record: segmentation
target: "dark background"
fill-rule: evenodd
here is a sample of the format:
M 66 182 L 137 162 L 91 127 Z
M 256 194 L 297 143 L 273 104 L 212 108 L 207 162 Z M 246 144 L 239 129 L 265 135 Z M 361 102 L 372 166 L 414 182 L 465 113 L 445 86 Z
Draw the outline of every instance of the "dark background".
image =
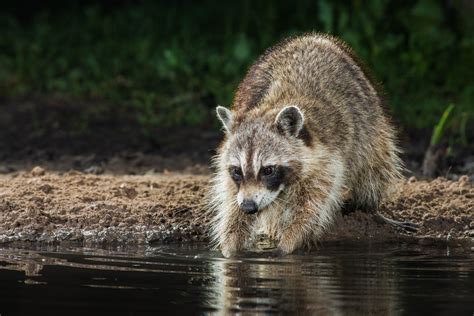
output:
M 373 72 L 375 78 L 384 86 L 390 109 L 398 128 L 408 167 L 418 171 L 431 141 L 440 155 L 436 165 L 436 174 L 457 173 L 472 173 L 474 162 L 473 138 L 474 98 L 474 1 L 425 0 L 405 1 L 333 1 L 327 0 L 290 2 L 264 1 L 193 1 L 12 1 L 0 4 L 0 171 L 12 171 L 20 160 L 35 163 L 63 160 L 64 155 L 88 155 L 90 162 L 80 161 L 67 167 L 82 168 L 91 164 L 103 164 L 114 157 L 138 152 L 147 155 L 159 155 L 166 158 L 186 156 L 193 162 L 206 164 L 220 138 L 219 127 L 213 114 L 216 104 L 230 106 L 234 90 L 250 65 L 264 50 L 285 37 L 311 31 L 326 32 L 340 37 L 349 44 Z M 450 104 L 455 105 L 433 139 L 432 133 Z

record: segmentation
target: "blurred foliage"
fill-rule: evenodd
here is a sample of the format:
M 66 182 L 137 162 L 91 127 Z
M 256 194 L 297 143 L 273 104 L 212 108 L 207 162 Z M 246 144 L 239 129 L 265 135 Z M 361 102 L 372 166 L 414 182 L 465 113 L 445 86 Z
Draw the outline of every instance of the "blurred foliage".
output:
M 0 13 L 0 94 L 7 96 L 25 96 L 37 94 L 71 98 L 102 100 L 116 111 L 132 108 L 137 120 L 147 129 L 151 127 L 201 124 L 207 119 L 216 104 L 230 105 L 233 93 L 248 67 L 265 49 L 284 37 L 308 31 L 329 32 L 347 41 L 385 87 L 389 103 L 399 122 L 408 129 L 433 128 L 449 102 L 456 105 L 450 120 L 452 130 L 463 131 L 474 110 L 474 37 L 471 5 L 466 1 L 442 1 L 436 0 L 392 1 L 330 0 L 287 2 L 263 1 L 221 2 L 205 0 L 200 2 L 185 1 L 129 2 L 93 4 L 74 2 L 64 2 L 51 8 L 41 8 L 24 19 L 6 9 Z

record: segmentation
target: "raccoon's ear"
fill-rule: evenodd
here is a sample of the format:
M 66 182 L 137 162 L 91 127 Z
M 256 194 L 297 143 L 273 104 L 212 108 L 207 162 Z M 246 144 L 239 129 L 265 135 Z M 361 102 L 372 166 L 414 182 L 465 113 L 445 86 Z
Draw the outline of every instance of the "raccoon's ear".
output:
M 232 126 L 233 116 L 232 112 L 228 109 L 222 106 L 217 106 L 216 109 L 217 116 L 220 121 L 222 122 L 223 126 L 227 132 L 230 132 Z
M 276 117 L 275 122 L 279 131 L 284 133 L 290 136 L 297 136 L 303 127 L 304 122 L 304 118 L 303 114 L 300 109 L 296 106 L 286 106 L 280 111 Z

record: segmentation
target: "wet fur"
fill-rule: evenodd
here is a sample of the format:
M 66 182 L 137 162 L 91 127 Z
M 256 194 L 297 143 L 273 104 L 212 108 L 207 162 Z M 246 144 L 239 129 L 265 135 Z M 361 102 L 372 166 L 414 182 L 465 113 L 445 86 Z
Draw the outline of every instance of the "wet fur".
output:
M 396 143 L 395 132 L 384 111 L 381 95 L 353 53 L 344 43 L 330 36 L 318 34 L 309 34 L 288 39 L 265 52 L 250 69 L 236 92 L 225 137 L 214 160 L 215 174 L 209 198 L 214 220 L 212 226 L 213 240 L 225 256 L 230 256 L 250 246 L 256 233 L 263 232 L 278 241 L 278 250 L 285 255 L 307 244 L 311 244 L 318 240 L 331 223 L 336 213 L 345 202 L 370 210 L 375 210 L 387 195 L 390 188 L 401 176 L 402 165 Z M 236 199 L 239 190 L 255 188 L 257 184 L 239 188 L 229 175 L 228 164 L 238 163 L 247 168 L 246 172 L 258 173 L 258 165 L 264 161 L 274 160 L 276 164 L 285 166 L 284 188 L 270 205 L 255 215 L 244 214 L 239 208 Z M 283 108 L 290 105 L 297 106 L 304 117 L 304 125 L 297 135 L 292 136 L 275 123 L 275 118 Z

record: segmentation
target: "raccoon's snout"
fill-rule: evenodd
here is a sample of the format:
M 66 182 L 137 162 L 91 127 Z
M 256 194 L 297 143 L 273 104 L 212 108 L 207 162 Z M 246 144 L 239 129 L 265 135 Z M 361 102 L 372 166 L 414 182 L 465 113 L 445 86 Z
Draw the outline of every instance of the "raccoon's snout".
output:
M 258 207 L 256 203 L 252 200 L 250 200 L 246 199 L 245 201 L 244 199 L 240 206 L 241 210 L 245 212 L 247 214 L 253 214 L 257 212 L 258 211 Z

